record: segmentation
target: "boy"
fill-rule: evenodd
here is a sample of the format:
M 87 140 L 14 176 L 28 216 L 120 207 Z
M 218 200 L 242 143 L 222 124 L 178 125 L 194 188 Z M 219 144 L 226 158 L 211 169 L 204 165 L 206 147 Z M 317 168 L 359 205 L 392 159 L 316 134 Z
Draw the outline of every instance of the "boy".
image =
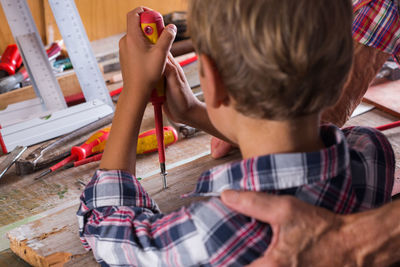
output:
M 167 100 L 165 111 L 173 120 L 197 127 L 238 144 L 243 157 L 242 161 L 215 168 L 204 173 L 199 179 L 194 195 L 207 196 L 219 195 L 224 189 L 238 189 L 293 195 L 309 203 L 327 208 L 338 213 L 349 213 L 369 209 L 390 201 L 394 172 L 394 156 L 391 146 L 384 136 L 373 129 L 356 127 L 342 131 L 331 125 L 319 126 L 320 111 L 336 102 L 352 61 L 351 4 L 349 0 L 260 0 L 256 1 L 240 0 L 215 1 L 211 0 L 190 0 L 189 11 L 191 34 L 200 59 L 200 78 L 206 104 L 196 100 L 186 83 L 182 71 L 168 52 L 176 31 L 174 26 L 168 24 L 156 45 L 151 45 L 140 31 L 139 22 L 140 7 L 129 13 L 127 35 L 120 42 L 120 57 L 124 82 L 124 89 L 118 103 L 112 129 L 100 166 L 82 195 L 78 214 L 81 238 L 86 248 L 91 248 L 97 260 L 104 265 L 117 266 L 243 266 L 261 256 L 271 241 L 272 229 L 267 225 L 232 211 L 216 197 L 169 214 L 162 214 L 134 176 L 137 138 L 141 120 L 152 89 L 163 73 L 167 78 Z

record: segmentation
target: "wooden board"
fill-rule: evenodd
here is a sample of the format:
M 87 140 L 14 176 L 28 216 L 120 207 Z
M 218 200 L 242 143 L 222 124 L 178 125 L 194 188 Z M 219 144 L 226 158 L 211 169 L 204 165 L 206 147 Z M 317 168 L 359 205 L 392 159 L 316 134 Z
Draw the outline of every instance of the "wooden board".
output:
M 78 228 L 76 216 L 75 216 L 78 206 L 76 205 L 60 211 L 40 220 L 27 224 L 8 233 L 8 237 L 10 240 L 10 247 L 15 253 L 26 261 L 34 266 L 59 266 L 73 259 L 74 261 L 69 263 L 69 266 L 96 266 L 91 253 L 84 250 L 78 238 Z M 161 210 L 168 213 L 201 198 L 180 198 L 180 195 L 191 192 L 195 187 L 197 179 L 202 172 L 214 166 L 224 163 L 239 159 L 239 152 L 220 160 L 212 160 L 209 155 L 189 163 L 173 169 L 169 171 L 168 180 L 169 187 L 165 190 L 161 190 L 160 175 L 155 175 L 142 181 L 142 185 L 150 195 L 158 204 Z
M 363 101 L 374 105 L 378 108 L 391 114 L 397 117 L 400 117 L 400 79 L 399 81 L 385 82 L 371 86 L 368 90 L 364 97 Z

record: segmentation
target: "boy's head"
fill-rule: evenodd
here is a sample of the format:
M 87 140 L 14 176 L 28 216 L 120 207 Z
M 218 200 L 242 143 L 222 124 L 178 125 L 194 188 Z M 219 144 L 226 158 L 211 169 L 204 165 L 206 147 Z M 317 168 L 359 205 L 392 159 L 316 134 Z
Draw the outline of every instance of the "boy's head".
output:
M 245 115 L 256 118 L 275 120 L 288 120 L 317 113 L 336 102 L 339 96 L 352 62 L 353 46 L 351 33 L 352 17 L 352 9 L 350 0 L 221 0 L 191 0 L 189 6 L 189 25 L 193 41 L 198 53 L 207 55 L 213 62 L 229 95 L 234 101 L 236 110 Z

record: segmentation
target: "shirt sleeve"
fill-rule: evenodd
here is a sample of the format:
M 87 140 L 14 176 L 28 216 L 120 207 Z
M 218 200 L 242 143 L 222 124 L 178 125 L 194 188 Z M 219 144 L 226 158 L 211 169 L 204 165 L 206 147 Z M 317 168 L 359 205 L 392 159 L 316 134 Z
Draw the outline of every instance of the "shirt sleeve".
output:
M 399 0 L 353 0 L 353 8 L 354 16 L 352 29 L 353 33 L 353 39 L 367 46 L 374 47 L 384 52 L 393 55 L 400 63 L 400 27 L 399 4 Z
M 350 148 L 352 160 L 352 168 L 356 168 L 359 175 L 352 177 L 352 183 L 361 204 L 364 209 L 369 209 L 378 207 L 386 203 L 391 201 L 391 195 L 394 181 L 395 163 L 395 155 L 392 147 L 389 141 L 383 133 L 376 129 L 367 127 L 350 127 L 343 130 Z
M 145 191 L 138 180 L 127 172 L 119 171 L 105 171 L 97 170 L 81 196 L 81 204 L 77 214 L 81 241 L 86 249 L 92 249 L 97 261 L 107 266 L 186 266 L 205 261 L 208 257 L 204 244 L 191 217 L 191 213 L 185 207 L 167 215 L 161 214 L 157 205 Z

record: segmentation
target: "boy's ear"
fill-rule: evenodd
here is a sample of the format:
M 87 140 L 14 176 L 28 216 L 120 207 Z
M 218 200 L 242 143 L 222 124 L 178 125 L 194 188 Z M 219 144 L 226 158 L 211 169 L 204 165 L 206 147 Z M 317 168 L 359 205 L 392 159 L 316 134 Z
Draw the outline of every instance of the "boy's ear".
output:
M 212 107 L 217 108 L 221 105 L 229 105 L 229 96 L 225 86 L 214 62 L 208 55 L 204 54 L 200 54 L 200 74 L 205 80 L 207 84 L 206 90 L 208 91 L 209 103 Z

